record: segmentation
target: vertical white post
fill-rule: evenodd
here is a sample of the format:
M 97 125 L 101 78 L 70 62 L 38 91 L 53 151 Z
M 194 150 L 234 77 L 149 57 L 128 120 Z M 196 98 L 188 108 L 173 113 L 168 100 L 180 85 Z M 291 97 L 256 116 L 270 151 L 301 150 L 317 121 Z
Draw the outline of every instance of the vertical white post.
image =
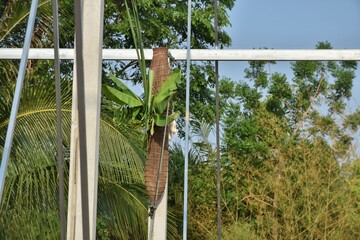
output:
M 83 0 L 82 6 L 83 38 L 83 59 L 84 65 L 86 120 L 86 131 L 87 153 L 89 205 L 90 231 L 90 235 L 91 239 L 95 239 L 96 235 L 97 190 L 98 182 L 98 166 L 99 144 L 100 110 L 101 88 L 102 60 L 103 24 L 104 0 Z M 69 186 L 69 195 L 68 214 L 67 239 L 72 240 L 83 239 L 82 230 L 81 198 L 80 189 L 80 176 L 78 142 L 77 113 L 76 92 L 74 88 L 73 97 L 73 109 L 71 141 L 71 156 Z M 77 81 L 74 77 L 74 85 Z
M 167 238 L 167 210 L 168 190 L 168 181 L 167 181 L 163 195 L 157 208 L 152 219 L 148 216 L 148 240 L 166 240 Z M 151 226 L 151 221 L 153 221 L 153 223 Z
M 78 125 L 78 112 L 77 108 L 78 102 L 77 96 L 77 92 L 76 70 L 76 61 L 74 61 L 74 74 L 73 83 L 72 106 L 71 131 L 70 157 L 69 176 L 69 182 L 68 205 L 67 228 L 67 239 L 71 240 L 75 240 L 75 232 L 76 220 L 77 216 L 81 218 L 81 208 L 78 209 L 79 211 L 77 212 L 77 197 L 81 201 L 80 190 L 80 161 L 79 148 Z M 82 226 L 77 227 L 83 227 Z

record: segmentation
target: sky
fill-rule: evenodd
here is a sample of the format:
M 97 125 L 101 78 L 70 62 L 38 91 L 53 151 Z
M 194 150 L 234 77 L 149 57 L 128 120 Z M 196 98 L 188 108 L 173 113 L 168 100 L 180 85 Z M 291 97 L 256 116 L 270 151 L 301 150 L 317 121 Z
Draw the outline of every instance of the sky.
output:
M 334 49 L 360 49 L 360 0 L 247 0 L 237 0 L 234 7 L 229 13 L 229 15 L 232 26 L 225 29 L 232 38 L 232 45 L 228 48 L 239 49 L 267 48 L 280 49 L 314 49 L 316 44 L 320 41 L 329 41 Z M 219 72 L 220 76 L 227 76 L 234 80 L 242 80 L 243 71 L 247 64 L 246 62 L 220 62 Z M 356 72 L 357 77 L 354 81 L 353 96 L 350 101 L 351 109 L 359 108 L 360 100 L 360 61 L 359 68 Z M 288 63 L 279 63 L 271 67 L 271 72 L 277 71 L 290 74 L 288 77 L 291 78 L 291 72 Z
M 236 0 L 234 8 L 229 14 L 232 25 L 228 30 L 232 38 L 233 42 L 232 48 L 252 48 L 264 47 L 280 49 L 312 49 L 318 41 L 323 41 L 327 40 L 331 42 L 334 48 L 342 49 L 343 48 L 360 48 L 360 0 Z

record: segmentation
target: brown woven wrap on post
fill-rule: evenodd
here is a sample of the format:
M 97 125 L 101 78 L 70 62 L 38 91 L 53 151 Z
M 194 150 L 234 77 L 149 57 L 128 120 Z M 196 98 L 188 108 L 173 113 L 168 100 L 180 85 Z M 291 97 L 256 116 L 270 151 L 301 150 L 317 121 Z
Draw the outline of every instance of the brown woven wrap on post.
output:
M 164 192 L 167 179 L 168 171 L 168 138 L 166 134 L 165 139 L 165 143 L 163 151 L 163 155 L 162 166 L 160 166 L 162 147 L 163 143 L 164 131 L 164 127 L 155 126 L 154 131 L 154 135 L 150 136 L 148 146 L 148 150 L 145 171 L 145 179 L 146 189 L 151 202 L 155 206 L 157 205 L 162 196 Z M 157 48 L 153 50 L 153 57 L 150 69 L 154 71 L 154 75 L 153 94 L 154 95 L 158 92 L 161 85 L 163 83 L 170 73 L 170 70 L 168 60 L 168 48 Z M 160 176 L 159 180 L 157 198 L 156 196 L 159 167 L 160 167 Z

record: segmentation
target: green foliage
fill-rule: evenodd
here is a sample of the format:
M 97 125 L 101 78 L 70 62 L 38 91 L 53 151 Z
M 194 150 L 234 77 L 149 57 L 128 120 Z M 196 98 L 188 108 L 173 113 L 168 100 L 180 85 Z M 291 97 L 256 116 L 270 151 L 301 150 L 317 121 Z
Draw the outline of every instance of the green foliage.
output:
M 187 26 L 187 2 L 168 0 L 155 1 L 143 0 L 137 0 L 137 10 L 143 31 L 142 35 L 143 39 L 144 47 L 149 48 L 156 46 L 166 46 L 170 48 L 177 48 L 182 46 L 186 43 L 187 33 L 186 24 Z M 127 19 L 125 2 L 119 1 L 107 1 L 105 11 L 105 35 L 107 36 L 105 44 L 114 48 L 133 48 L 135 43 L 132 37 L 130 23 Z M 212 6 L 213 2 L 208 0 L 203 0 L 194 4 L 193 9 L 192 30 L 193 28 L 192 44 L 194 48 L 206 48 L 210 45 L 214 45 L 214 29 L 211 24 L 214 18 L 214 12 Z M 231 41 L 229 35 L 225 32 L 224 27 L 231 25 L 226 11 L 230 9 L 235 5 L 233 0 L 222 1 L 219 7 L 219 28 L 220 26 L 219 41 L 225 45 L 229 45 Z
M 227 100 L 221 103 L 223 138 L 221 152 L 221 189 L 222 222 L 224 239 L 283 239 L 351 239 L 358 238 L 359 203 L 358 194 L 358 157 L 354 154 L 353 135 L 358 131 L 359 121 L 358 110 L 345 114 L 347 100 L 351 95 L 352 82 L 355 77 L 356 62 L 341 62 L 307 61 L 291 63 L 294 78 L 289 81 L 289 75 L 270 71 L 266 66 L 275 62 L 250 62 L 249 67 L 245 72 L 246 81 L 235 82 L 228 79 L 222 79 L 220 86 L 221 96 Z M 211 145 L 199 135 L 192 144 L 196 155 L 190 157 L 196 160 L 189 165 L 189 217 L 188 232 L 192 239 L 216 239 L 216 186 L 214 157 Z M 182 189 L 171 176 L 179 173 L 170 172 L 170 199 L 176 201 Z M 330 49 L 331 45 L 327 42 L 317 44 L 317 48 Z M 193 120 L 192 127 L 201 129 L 200 121 Z M 171 163 L 182 167 L 182 161 Z M 171 205 L 171 209 L 177 209 L 178 205 Z M 204 118 L 208 125 L 212 122 Z M 170 153 L 178 156 L 178 151 Z
M 312 139 L 295 139 L 291 136 L 284 120 L 279 119 L 277 115 L 270 113 L 265 107 L 261 107 L 251 117 L 251 121 L 247 121 L 248 117 L 240 117 L 247 120 L 233 120 L 239 125 L 243 124 L 246 130 L 234 128 L 234 132 L 241 132 L 241 137 L 233 136 L 239 143 L 236 150 L 230 151 L 231 145 L 227 145 L 228 149 L 223 149 L 222 166 L 222 218 L 225 239 L 279 239 L 315 239 L 325 237 L 331 239 L 348 239 L 356 236 L 357 226 L 354 221 L 358 216 L 357 206 L 354 202 L 356 194 L 353 195 L 357 180 L 352 180 L 354 188 L 349 182 L 345 172 L 353 176 L 357 176 L 348 170 L 340 167 L 334 150 L 329 143 L 320 137 Z M 192 184 L 189 188 L 189 219 L 192 239 L 212 239 L 216 233 L 215 180 L 215 165 L 207 161 L 200 161 L 195 166 L 191 165 L 189 173 L 189 180 Z M 261 143 L 262 148 L 249 148 L 239 147 L 250 145 L 256 146 L 257 142 Z M 251 128 L 249 124 L 260 131 L 246 135 Z M 225 139 L 226 144 L 230 143 Z
M 223 239 L 226 240 L 250 240 L 248 239 L 254 240 L 258 240 L 262 239 L 255 233 L 254 227 L 247 223 L 243 223 L 235 222 L 234 224 L 230 225 L 230 227 L 224 231 L 224 235 Z
M 40 210 L 28 209 L 24 209 L 20 211 L 8 211 L 2 215 L 0 222 L 2 226 L 0 229 L 0 235 L 2 239 L 56 239 L 60 238 L 60 227 L 58 222 L 59 216 L 58 211 L 53 209 L 44 209 Z
M 28 17 L 31 1 L 26 0 L 21 2 L 10 0 L 5 4 L 0 20 L 0 47 L 8 46 L 17 47 L 21 47 L 23 43 L 21 36 L 25 31 L 21 28 L 26 28 L 26 21 Z M 43 33 L 48 32 L 47 28 L 51 28 L 51 5 L 48 3 L 52 2 L 48 0 L 44 0 L 39 2 L 38 7 L 39 15 L 37 23 L 38 28 L 35 29 L 34 33 L 34 37 L 32 42 L 38 46 L 41 46 L 45 43 L 41 37 Z
M 131 0 L 131 11 L 126 1 L 125 4 L 126 10 L 132 34 L 140 65 L 140 70 L 142 78 L 142 82 L 144 91 L 144 99 L 142 100 L 123 83 L 112 75 L 109 76 L 115 82 L 119 89 L 119 90 L 111 86 L 103 85 L 103 92 L 110 100 L 114 101 L 127 109 L 127 114 L 130 114 L 131 118 L 134 119 L 140 120 L 146 133 L 150 135 L 154 135 L 154 125 L 162 127 L 166 126 L 179 117 L 180 113 L 176 112 L 169 115 L 163 113 L 169 106 L 170 100 L 176 91 L 181 75 L 179 69 L 174 70 L 161 85 L 157 94 L 153 95 L 154 72 L 150 69 L 148 78 L 146 75 L 146 69 L 142 36 L 142 30 L 140 24 L 139 14 L 136 0 Z M 144 138 L 147 139 L 148 135 Z
M 253 84 L 233 83 L 236 90 L 225 107 L 223 160 L 227 170 L 223 172 L 223 195 L 222 200 L 225 207 L 223 213 L 231 226 L 233 221 L 241 221 L 250 224 L 257 236 L 266 239 L 316 238 L 343 239 L 351 238 L 356 229 L 356 224 L 349 224 L 348 220 L 357 207 L 351 204 L 354 198 L 351 194 L 351 188 L 347 181 L 346 175 L 340 166 L 340 162 L 353 161 L 351 131 L 358 131 L 357 111 L 346 116 L 343 112 L 346 106 L 346 101 L 351 95 L 352 82 L 354 78 L 355 62 L 331 62 L 309 61 L 292 63 L 294 78 L 292 82 L 288 81 L 286 75 L 278 73 L 267 73 L 264 67 L 265 62 L 251 62 L 245 76 Z M 331 45 L 327 42 L 317 44 L 319 49 L 330 49 Z M 338 122 L 336 118 L 343 118 L 344 122 Z
M 110 76 L 118 87 L 118 89 L 108 85 L 103 85 L 102 89 L 105 96 L 109 99 L 119 104 L 120 107 L 127 108 L 126 114 L 131 116 L 132 119 L 136 119 L 142 122 L 144 128 L 150 135 L 154 135 L 154 125 L 159 126 L 166 126 L 177 118 L 180 114 L 179 112 L 175 112 L 169 115 L 164 114 L 165 109 L 167 108 L 170 100 L 174 94 L 177 88 L 177 84 L 180 79 L 180 70 L 176 69 L 166 79 L 161 86 L 157 94 L 153 96 L 152 93 L 153 71 L 150 70 L 148 84 L 149 88 L 144 88 L 145 92 L 144 96 L 147 97 L 142 100 L 130 89 L 123 83 L 112 75 Z
M 257 88 L 266 88 L 268 85 L 268 74 L 265 70 L 266 65 L 269 64 L 274 64 L 274 62 L 272 61 L 250 61 L 249 64 L 249 68 L 247 69 L 245 69 L 245 78 L 249 79 L 253 81 L 254 81 L 254 86 Z
M 106 47 L 117 48 L 138 48 L 141 46 L 148 48 L 160 46 L 165 46 L 171 48 L 184 48 L 186 42 L 187 32 L 187 2 L 183 1 L 156 1 L 142 0 L 136 2 L 137 10 L 132 10 L 132 6 L 130 6 L 128 13 L 124 13 L 127 2 L 115 1 L 113 2 L 109 1 L 105 10 L 104 43 Z M 205 62 L 198 64 L 192 64 L 191 69 L 191 77 L 192 87 L 190 91 L 192 113 L 195 118 L 202 119 L 213 122 L 215 118 L 215 111 L 212 105 L 215 101 L 213 92 L 214 80 L 213 64 L 209 62 Z M 204 0 L 194 3 L 193 10 L 191 44 L 193 48 L 208 48 L 214 45 L 214 30 L 212 23 L 214 16 L 212 1 Z M 135 61 L 130 63 L 110 64 L 106 64 L 106 69 L 123 79 L 129 79 L 136 83 L 142 84 L 144 80 L 144 63 L 142 62 L 139 70 Z M 222 1 L 219 5 L 219 41 L 222 46 L 229 46 L 231 42 L 230 38 L 223 28 L 231 25 L 228 18 L 227 11 L 231 9 L 234 5 L 234 0 Z M 177 92 L 172 99 L 173 101 L 174 110 L 182 113 L 178 122 L 179 132 L 180 136 L 184 135 L 183 129 L 184 123 L 185 104 L 183 100 L 185 97 L 185 77 L 183 76 L 180 81 Z M 130 24 L 136 27 L 133 21 L 128 21 L 136 11 L 141 24 L 141 34 L 136 30 L 133 35 Z M 176 66 L 184 71 L 185 67 L 185 63 L 176 63 Z M 141 35 L 142 41 L 137 38 Z
M 172 74 L 170 74 L 166 80 L 162 83 L 158 92 L 153 98 L 153 103 L 154 107 L 158 113 L 161 113 L 165 110 L 170 99 L 177 89 L 177 85 L 180 79 L 180 69 L 175 69 Z
M 359 130 L 359 109 L 352 113 L 346 112 L 346 101 L 350 98 L 357 63 L 352 61 L 329 62 L 319 61 L 292 62 L 293 78 L 266 70 L 273 62 L 251 61 L 245 73 L 245 81 L 235 82 L 223 78 L 220 85 L 223 126 L 222 165 L 222 188 L 221 199 L 224 239 L 346 239 L 358 239 L 360 215 L 359 158 L 353 154 L 353 133 Z M 146 76 L 146 65 L 141 48 L 157 46 L 184 47 L 186 36 L 186 1 L 154 1 L 144 0 L 125 2 L 108 0 L 105 4 L 104 47 L 109 48 L 137 48 L 141 62 L 104 63 L 105 72 L 112 72 L 121 79 L 144 80 L 144 97 L 139 97 L 114 76 L 105 76 L 103 106 L 100 142 L 98 239 L 142 239 L 146 234 L 146 198 L 143 186 L 143 155 L 140 124 L 146 118 L 145 128 L 168 124 L 162 114 L 172 96 L 175 109 L 184 113 L 185 79 L 169 81 L 157 95 L 152 97 L 151 91 L 153 78 Z M 6 239 L 30 239 L 59 238 L 57 191 L 57 173 L 55 157 L 55 122 L 54 91 L 51 62 L 29 61 L 23 96 L 0 215 L 0 237 Z M 216 235 L 216 188 L 214 150 L 209 138 L 214 118 L 214 75 L 212 62 L 191 65 L 191 93 L 192 125 L 194 129 L 193 148 L 189 154 L 189 206 L 188 233 L 190 239 L 214 239 Z M 22 43 L 30 1 L 23 2 L 7 0 L 0 7 L 0 47 L 20 47 Z M 177 238 L 181 237 L 184 156 L 180 145 L 174 145 L 170 152 L 169 177 L 169 206 L 174 213 L 169 219 L 177 222 Z M 212 1 L 202 0 L 193 4 L 192 48 L 208 48 L 214 44 L 214 38 Z M 0 61 L 0 133 L 0 153 L 8 120 L 18 65 L 17 61 Z M 52 42 L 50 1 L 41 1 L 32 46 L 51 47 Z M 73 47 L 73 24 L 72 1 L 64 0 L 60 2 L 62 37 L 60 46 Z M 69 79 L 63 79 L 64 98 L 63 103 L 65 160 L 68 160 L 71 95 Z M 223 28 L 230 25 L 226 10 L 233 8 L 234 0 L 220 2 L 219 20 L 221 45 L 226 46 L 231 42 Z M 72 74 L 70 62 L 63 62 L 64 76 Z M 319 42 L 316 49 L 332 49 L 330 42 Z M 170 233 L 175 233 L 174 224 L 169 224 Z
M 350 190 L 351 192 L 351 199 L 352 201 L 348 204 L 352 207 L 353 211 L 349 212 L 347 216 L 347 221 L 351 227 L 352 228 L 347 229 L 346 228 L 348 236 L 352 236 L 355 238 L 359 238 L 360 236 L 360 229 L 358 224 L 357 223 L 360 219 L 360 208 L 359 210 L 360 204 L 360 160 L 358 156 L 354 161 L 346 166 L 347 174 L 349 174 L 349 182 L 348 180 Z
M 212 239 L 216 237 L 216 227 L 213 223 L 216 218 L 216 208 L 212 207 L 216 205 L 216 192 L 210 190 L 215 190 L 216 179 L 215 178 L 215 153 L 209 140 L 212 126 L 203 121 L 194 120 L 195 124 L 192 131 L 193 137 L 193 147 L 189 152 L 189 174 L 188 205 L 188 239 Z M 178 226 L 178 235 L 180 239 L 182 235 L 183 194 L 184 190 L 183 183 L 184 153 L 180 144 L 174 144 L 169 150 L 169 197 L 168 204 L 169 210 L 177 216 Z
M 347 116 L 344 122 L 344 126 L 345 128 L 349 128 L 353 131 L 355 132 L 357 131 L 360 124 L 360 109 L 357 109 L 354 113 L 347 115 Z
M 50 70 L 52 61 L 32 61 L 30 73 L 26 75 L 15 132 L 2 201 L 0 208 L 0 235 L 2 239 L 59 239 L 58 186 L 56 152 L 56 127 L 55 92 L 53 72 Z M 102 114 L 100 137 L 99 189 L 114 187 L 114 193 L 110 194 L 99 190 L 99 202 L 107 203 L 106 208 L 99 207 L 98 214 L 105 223 L 106 217 L 114 212 L 123 217 L 119 225 L 108 223 L 100 232 L 111 232 L 111 237 L 120 239 L 124 236 L 129 234 L 145 236 L 147 212 L 145 207 L 146 201 L 141 197 L 145 189 L 143 185 L 144 178 L 143 167 L 144 154 L 140 132 L 123 124 L 116 125 L 106 120 L 110 117 Z M 65 163 L 65 175 L 68 179 L 71 115 L 71 82 L 65 78 L 62 82 L 63 143 Z M 0 126 L 0 154 L 2 153 L 10 114 L 14 84 L 15 79 L 6 79 L 2 78 L 0 92 L 1 111 Z M 128 208 L 124 209 L 118 207 L 127 204 Z M 133 218 L 137 219 L 136 224 Z M 65 183 L 67 189 L 67 179 Z
M 103 85 L 102 90 L 103 93 L 111 100 L 123 106 L 128 106 L 132 108 L 142 106 L 143 104 L 139 97 L 120 80 L 115 77 L 114 75 L 110 74 L 109 76 L 110 78 L 116 85 L 120 90 L 118 90 L 115 88 L 105 85 Z
M 207 62 L 203 62 L 197 65 L 191 63 L 191 73 L 190 80 L 191 84 L 190 93 L 190 101 L 191 117 L 190 121 L 191 125 L 195 124 L 192 119 L 198 119 L 203 120 L 210 124 L 215 124 L 215 93 L 214 89 L 215 85 L 215 78 L 214 67 L 213 63 Z M 184 76 L 180 81 L 177 92 L 174 96 L 173 103 L 174 101 L 174 109 L 181 112 L 182 114 L 180 118 L 177 122 L 179 129 L 178 135 L 181 137 L 185 136 L 183 129 L 185 125 L 185 103 L 184 99 L 186 99 L 185 93 L 186 83 Z M 220 106 L 226 105 L 227 98 L 221 98 Z

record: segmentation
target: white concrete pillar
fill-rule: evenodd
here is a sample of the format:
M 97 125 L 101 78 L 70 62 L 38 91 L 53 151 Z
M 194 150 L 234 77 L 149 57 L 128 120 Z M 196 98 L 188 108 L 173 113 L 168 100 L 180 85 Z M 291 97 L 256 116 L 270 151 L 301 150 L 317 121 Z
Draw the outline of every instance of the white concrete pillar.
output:
M 82 6 L 83 22 L 83 56 L 84 66 L 86 119 L 87 149 L 87 155 L 89 204 L 90 232 L 91 239 L 95 239 L 96 235 L 97 192 L 98 180 L 99 137 L 100 117 L 101 82 L 102 66 L 103 21 L 104 5 L 104 0 L 83 0 Z M 67 229 L 67 240 L 76 240 L 83 239 L 82 232 L 82 216 L 81 207 L 79 153 L 78 131 L 77 102 L 76 89 L 74 87 L 73 95 L 71 145 L 69 188 L 68 218 Z M 76 85 L 76 80 L 74 76 L 74 86 Z
M 149 216 L 148 219 L 148 240 L 166 240 L 167 238 L 167 210 L 168 190 L 168 183 L 167 181 L 165 188 L 162 198 L 159 204 L 159 205 L 154 213 L 154 216 L 152 220 Z

